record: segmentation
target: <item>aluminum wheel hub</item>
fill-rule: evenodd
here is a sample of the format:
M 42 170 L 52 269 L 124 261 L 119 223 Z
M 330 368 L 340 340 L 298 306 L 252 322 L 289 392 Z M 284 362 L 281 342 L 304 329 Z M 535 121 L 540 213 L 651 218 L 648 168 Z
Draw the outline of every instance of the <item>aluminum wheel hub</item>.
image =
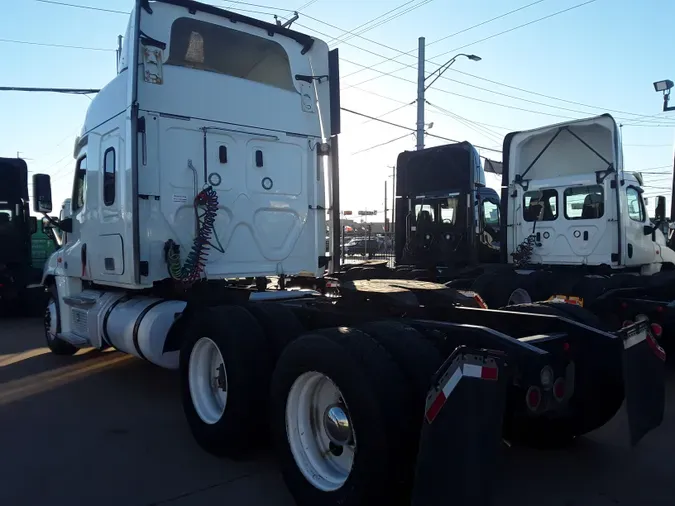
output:
M 326 434 L 333 443 L 340 446 L 347 444 L 350 440 L 352 435 L 350 421 L 343 407 L 339 405 L 328 406 L 324 413 L 323 421 Z

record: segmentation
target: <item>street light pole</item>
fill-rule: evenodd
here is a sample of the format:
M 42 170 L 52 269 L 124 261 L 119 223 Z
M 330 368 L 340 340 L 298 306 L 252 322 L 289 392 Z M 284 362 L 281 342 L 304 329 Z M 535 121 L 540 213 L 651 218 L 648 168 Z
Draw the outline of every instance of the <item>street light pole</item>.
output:
M 472 54 L 461 53 L 456 55 L 428 76 L 425 76 L 425 38 L 421 36 L 418 40 L 418 70 L 417 93 L 416 149 L 420 150 L 424 149 L 424 145 L 425 111 L 425 91 L 451 66 L 455 62 L 458 57 L 463 56 L 472 61 L 480 61 L 482 57 Z M 435 75 L 435 77 L 429 84 L 425 85 L 426 80 Z
M 425 38 L 421 36 L 418 40 L 418 71 L 417 94 L 417 114 L 416 149 L 420 150 L 424 149 L 424 123 L 425 85 Z

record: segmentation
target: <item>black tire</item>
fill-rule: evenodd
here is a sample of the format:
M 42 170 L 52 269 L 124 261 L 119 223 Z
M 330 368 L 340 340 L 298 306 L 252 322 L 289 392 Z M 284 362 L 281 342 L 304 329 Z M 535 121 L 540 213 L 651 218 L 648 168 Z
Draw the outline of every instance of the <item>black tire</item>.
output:
M 266 396 L 268 392 L 273 363 L 269 347 L 261 326 L 249 312 L 239 306 L 222 306 L 202 309 L 193 313 L 183 329 L 180 357 L 181 394 L 183 407 L 188 424 L 195 439 L 202 448 L 211 454 L 236 458 L 242 457 L 249 448 L 262 440 L 261 435 L 266 431 L 267 407 Z M 228 396 L 225 410 L 219 420 L 211 424 L 202 420 L 193 404 L 188 377 L 190 357 L 195 344 L 201 337 L 208 337 L 217 345 L 225 363 Z
M 68 356 L 74 355 L 78 350 L 78 348 L 58 337 L 50 337 L 51 314 L 50 307 L 52 301 L 54 302 L 54 306 L 56 322 L 56 333 L 61 333 L 61 321 L 59 301 L 56 286 L 50 285 L 48 289 L 49 294 L 45 308 L 44 322 L 45 334 L 45 338 L 48 346 L 51 352 L 57 355 Z
M 574 285 L 570 293 L 566 294 L 567 295 L 577 296 L 582 298 L 585 306 L 591 305 L 595 300 L 607 290 L 608 284 L 608 278 L 603 276 L 592 276 L 588 275 L 580 278 Z
M 278 303 L 268 302 L 262 303 L 252 303 L 246 308 L 256 319 L 261 326 L 266 336 L 275 360 L 280 356 L 286 346 L 306 330 L 291 309 Z
M 607 290 L 626 288 L 633 288 L 646 286 L 650 278 L 634 274 L 624 273 L 612 274 L 607 278 L 606 285 Z M 660 273 L 655 274 L 657 277 Z
M 324 330 L 302 336 L 289 345 L 279 359 L 272 379 L 271 410 L 272 430 L 284 479 L 298 506 L 358 506 L 366 504 L 397 504 L 409 491 L 412 478 L 412 461 L 401 459 L 401 448 L 408 443 L 409 432 L 406 423 L 407 417 L 401 415 L 410 409 L 409 386 L 393 359 L 380 344 L 363 332 L 353 329 L 342 328 Z M 287 433 L 286 414 L 287 398 L 296 379 L 309 372 L 318 372 L 328 377 L 337 386 L 348 409 L 358 447 L 349 476 L 341 487 L 332 491 L 322 491 L 311 484 L 300 469 L 292 453 Z
M 434 374 L 443 363 L 443 359 L 437 349 L 419 332 L 411 327 L 395 321 L 378 321 L 357 325 L 358 329 L 366 333 L 382 345 L 395 361 L 412 387 L 415 398 L 414 402 L 418 409 L 413 410 L 415 418 L 421 422 L 424 404 Z
M 479 294 L 486 304 L 489 309 L 494 309 L 509 305 L 510 296 L 518 289 L 524 290 L 532 301 L 533 288 L 532 281 L 529 275 L 522 275 L 512 272 L 502 274 L 494 273 L 487 273 L 480 276 L 472 283 L 471 290 Z

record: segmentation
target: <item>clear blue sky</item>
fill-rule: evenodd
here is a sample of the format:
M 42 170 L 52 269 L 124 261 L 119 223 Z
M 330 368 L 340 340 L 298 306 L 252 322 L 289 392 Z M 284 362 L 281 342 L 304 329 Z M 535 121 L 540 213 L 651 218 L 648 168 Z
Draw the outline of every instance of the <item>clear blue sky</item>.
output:
M 480 63 L 461 59 L 429 90 L 426 121 L 435 123 L 429 133 L 498 149 L 507 132 L 611 111 L 623 126 L 626 167 L 635 170 L 650 169 L 648 195 L 669 194 L 675 127 L 675 113 L 661 113 L 661 96 L 653 91 L 652 81 L 675 77 L 673 26 L 675 3 L 671 0 L 598 0 L 538 22 L 543 17 L 582 4 L 585 0 L 543 0 L 512 14 L 433 43 L 433 42 L 531 3 L 535 0 L 314 0 L 250 0 L 250 6 L 238 1 L 209 1 L 272 22 L 274 13 L 283 16 L 307 3 L 293 28 L 311 33 L 341 49 L 342 106 L 376 116 L 403 107 L 383 118 L 412 128 L 415 124 L 415 106 L 402 106 L 415 100 L 415 54 L 418 36 L 427 37 L 427 59 L 440 65 L 459 51 L 481 55 Z M 101 87 L 114 75 L 116 38 L 124 32 L 127 20 L 124 15 L 60 6 L 34 0 L 0 0 L 5 13 L 0 22 L 0 86 Z M 0 156 L 15 156 L 18 150 L 34 172 L 52 173 L 55 203 L 67 197 L 72 182 L 72 144 L 90 100 L 83 96 L 0 92 L 0 109 L 4 118 L 0 127 Z M 341 160 L 343 209 L 383 209 L 384 185 L 399 152 L 415 147 L 412 135 L 378 148 L 357 152 L 407 134 L 404 130 L 343 113 Z M 134 3 L 130 0 L 56 0 L 67 3 L 127 11 Z M 378 26 L 364 25 L 361 37 L 344 34 L 399 6 L 403 6 L 380 20 L 402 14 Z M 6 40 L 100 48 L 106 51 L 50 47 L 15 43 Z M 500 160 L 499 152 L 481 151 L 486 156 Z M 427 137 L 427 145 L 443 144 L 442 140 Z M 384 57 L 397 59 L 380 64 Z M 427 63 L 427 72 L 438 67 Z M 405 57 L 396 50 L 413 53 Z M 397 70 L 391 77 L 380 75 Z

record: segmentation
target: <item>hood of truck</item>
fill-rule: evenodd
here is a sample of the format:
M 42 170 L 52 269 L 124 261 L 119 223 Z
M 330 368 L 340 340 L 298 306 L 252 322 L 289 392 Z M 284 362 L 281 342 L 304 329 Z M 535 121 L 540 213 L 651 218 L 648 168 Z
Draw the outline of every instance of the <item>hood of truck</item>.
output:
M 503 163 L 502 186 L 507 186 L 521 179 L 530 181 L 597 172 L 606 170 L 610 164 L 617 170 L 622 170 L 622 159 L 620 134 L 614 119 L 609 113 L 595 117 L 550 125 L 536 129 L 510 133 L 505 138 L 503 146 Z

